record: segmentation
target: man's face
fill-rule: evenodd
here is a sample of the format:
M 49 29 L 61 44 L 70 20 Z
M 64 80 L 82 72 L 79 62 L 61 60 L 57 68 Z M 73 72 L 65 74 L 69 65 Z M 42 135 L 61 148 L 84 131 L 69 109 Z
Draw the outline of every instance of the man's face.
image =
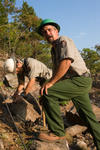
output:
M 54 41 L 58 39 L 59 35 L 58 36 L 58 31 L 54 26 L 50 25 L 45 25 L 47 26 L 44 26 L 42 30 L 42 34 L 47 41 L 52 44 Z
M 22 68 L 22 64 L 23 65 L 21 62 L 17 62 L 16 65 L 16 73 L 17 73 L 21 72 Z

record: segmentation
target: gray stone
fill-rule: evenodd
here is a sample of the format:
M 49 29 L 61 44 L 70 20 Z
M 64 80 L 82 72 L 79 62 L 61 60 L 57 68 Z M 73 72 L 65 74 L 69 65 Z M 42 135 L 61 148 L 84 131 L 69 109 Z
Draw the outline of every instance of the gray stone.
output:
M 29 121 L 30 120 L 34 122 L 38 117 L 40 117 L 41 112 L 40 108 L 38 104 L 33 97 L 33 104 L 30 103 L 22 97 L 20 96 L 19 96 L 17 101 L 10 104 L 10 109 L 12 113 L 21 119 L 25 121 Z
M 37 150 L 69 150 L 69 148 L 68 144 L 66 140 L 59 142 L 43 142 L 36 140 L 35 139 L 30 147 L 30 150 L 34 150 L 32 149 Z
M 5 75 L 4 81 L 5 85 L 9 86 L 13 88 L 17 88 L 18 84 L 18 82 L 17 75 L 15 74 L 9 73 Z
M 1 138 L 0 140 L 0 150 L 4 150 L 4 144 Z

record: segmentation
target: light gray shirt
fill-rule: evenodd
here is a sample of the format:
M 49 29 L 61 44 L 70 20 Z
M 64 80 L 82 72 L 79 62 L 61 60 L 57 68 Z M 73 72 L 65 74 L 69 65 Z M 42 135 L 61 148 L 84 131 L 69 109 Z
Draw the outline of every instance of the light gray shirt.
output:
M 25 80 L 25 76 L 26 76 L 30 79 L 29 80 L 33 78 L 40 77 L 42 77 L 46 79 L 50 79 L 52 76 L 52 70 L 48 68 L 45 64 L 33 58 L 28 58 L 24 60 L 23 69 L 22 73 L 18 75 L 19 83 L 23 82 Z
M 78 50 L 75 45 L 73 41 L 71 41 L 73 40 L 69 38 L 64 36 L 60 36 L 58 40 L 56 42 L 55 40 L 54 46 L 51 51 L 52 58 L 53 64 L 53 73 L 54 75 L 56 71 L 59 64 L 61 60 L 68 59 L 72 60 L 71 61 L 71 65 L 66 75 L 65 76 L 69 73 L 69 74 L 73 74 L 75 73 L 81 76 L 83 73 L 88 72 L 89 74 L 89 69 L 87 69 L 86 65 Z

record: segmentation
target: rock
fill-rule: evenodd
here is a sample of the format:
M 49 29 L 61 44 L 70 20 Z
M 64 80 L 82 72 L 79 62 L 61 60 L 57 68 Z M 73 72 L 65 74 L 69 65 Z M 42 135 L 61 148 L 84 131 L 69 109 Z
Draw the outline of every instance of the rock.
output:
M 17 75 L 15 74 L 9 73 L 5 75 L 4 81 L 3 81 L 6 86 L 14 88 L 17 88 L 18 84 L 18 82 Z
M 66 107 L 66 117 L 68 113 L 69 114 L 74 114 L 77 115 L 78 118 L 78 115 L 75 107 L 73 103 L 72 102 L 71 100 Z M 100 121 L 100 108 L 93 104 L 90 105 L 92 105 L 92 109 L 95 115 L 96 115 L 97 121 Z M 73 116 L 74 116 L 75 115 L 73 115 Z M 72 118 L 71 119 L 72 121 Z M 75 119 L 76 121 L 76 118 Z M 78 120 L 79 122 L 79 119 Z M 80 119 L 80 121 L 81 121 L 81 120 Z
M 82 150 L 88 150 L 87 144 L 83 141 L 82 142 L 81 140 L 77 142 L 78 147 Z
M 93 104 L 92 103 L 92 108 L 94 113 L 95 113 L 97 120 L 100 121 L 100 108 Z
M 0 150 L 4 150 L 4 145 L 2 139 L 0 139 Z
M 20 96 L 19 95 L 19 100 L 10 104 L 9 105 L 11 112 L 15 115 L 21 119 L 25 121 L 27 121 L 31 120 L 33 123 L 39 116 L 40 118 L 41 111 L 38 104 L 37 103 L 33 97 L 33 99 L 34 103 L 33 104 L 30 103 L 26 100 Z M 35 104 L 35 106 L 33 105 L 34 104 Z
M 68 143 L 66 143 L 66 140 L 63 141 L 61 142 L 50 142 L 49 144 L 48 142 L 41 142 L 41 141 L 35 140 L 33 141 L 32 145 L 30 146 L 30 150 L 33 150 L 34 149 L 34 150 L 69 150 L 69 146 L 68 146 Z M 66 145 L 67 144 L 67 145 Z
M 86 126 L 82 126 L 77 124 L 78 125 L 69 126 L 71 127 L 66 128 L 65 132 L 67 133 L 65 134 L 68 134 L 72 136 L 74 136 L 83 132 L 88 128 Z

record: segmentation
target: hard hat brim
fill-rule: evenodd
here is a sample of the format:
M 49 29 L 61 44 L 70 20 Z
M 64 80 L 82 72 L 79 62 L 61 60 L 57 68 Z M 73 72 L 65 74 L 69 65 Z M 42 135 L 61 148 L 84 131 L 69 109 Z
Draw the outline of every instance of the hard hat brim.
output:
M 38 33 L 43 36 L 42 33 L 42 28 L 47 25 L 51 25 L 56 27 L 59 33 L 60 29 L 60 27 L 57 23 L 51 22 L 47 22 L 49 23 L 41 24 L 38 28 Z

